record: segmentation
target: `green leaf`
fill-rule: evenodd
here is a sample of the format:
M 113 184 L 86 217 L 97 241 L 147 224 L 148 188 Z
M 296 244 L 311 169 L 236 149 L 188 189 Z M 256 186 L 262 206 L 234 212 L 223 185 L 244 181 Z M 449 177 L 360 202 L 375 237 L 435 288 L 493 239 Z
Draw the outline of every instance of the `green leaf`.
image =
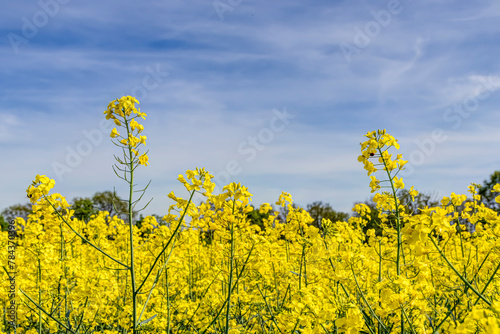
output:
M 145 320 L 140 322 L 138 325 L 139 326 L 141 326 L 149 322 L 154 319 L 157 315 L 156 313 L 155 315 Z

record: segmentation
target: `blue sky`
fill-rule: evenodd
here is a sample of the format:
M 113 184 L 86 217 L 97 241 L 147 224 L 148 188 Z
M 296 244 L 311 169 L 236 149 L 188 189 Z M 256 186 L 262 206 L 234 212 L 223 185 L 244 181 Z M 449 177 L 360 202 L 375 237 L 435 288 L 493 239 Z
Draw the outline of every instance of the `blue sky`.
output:
M 411 162 L 403 175 L 406 184 L 424 192 L 445 196 L 452 192 L 465 193 L 470 182 L 480 183 L 500 167 L 500 23 L 500 4 L 495 1 L 294 1 L 229 0 L 157 1 L 95 1 L 59 0 L 19 1 L 7 0 L 0 14 L 0 142 L 2 146 L 0 208 L 27 201 L 25 190 L 38 173 L 56 179 L 55 191 L 71 199 L 115 188 L 122 197 L 126 197 L 126 185 L 112 173 L 113 155 L 119 153 L 109 140 L 110 123 L 103 122 L 103 112 L 110 101 L 125 95 L 136 95 L 148 117 L 144 123 L 151 165 L 136 170 L 137 186 L 152 182 L 144 198 L 154 198 L 145 213 L 166 214 L 170 201 L 166 195 L 171 191 L 184 198 L 188 194 L 176 179 L 179 173 L 202 166 L 214 174 L 219 188 L 229 182 L 242 182 L 254 196 L 253 204 L 274 203 L 284 190 L 301 206 L 319 200 L 330 203 L 334 209 L 350 213 L 353 203 L 370 198 L 369 178 L 357 159 L 366 132 L 384 128 L 399 140 L 402 156 Z

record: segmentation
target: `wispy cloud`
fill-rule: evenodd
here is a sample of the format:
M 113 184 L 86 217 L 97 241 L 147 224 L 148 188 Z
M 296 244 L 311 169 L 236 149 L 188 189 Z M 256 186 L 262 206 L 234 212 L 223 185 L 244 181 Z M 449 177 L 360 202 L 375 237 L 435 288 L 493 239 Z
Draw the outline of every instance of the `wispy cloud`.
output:
M 317 199 L 332 203 L 335 209 L 349 211 L 352 203 L 370 197 L 367 175 L 356 160 L 364 133 L 382 127 L 400 139 L 402 153 L 414 158 L 413 169 L 406 182 L 425 190 L 462 191 L 465 181 L 479 181 L 499 167 L 497 141 L 500 70 L 497 62 L 500 7 L 493 1 L 466 2 L 400 1 L 399 12 L 383 17 L 390 3 L 318 1 L 313 7 L 297 0 L 284 2 L 244 1 L 225 13 L 222 21 L 211 1 L 149 1 L 145 4 L 130 1 L 84 2 L 53 0 L 60 6 L 46 9 L 38 3 L 12 2 L 0 15 L 0 81 L 3 85 L 0 100 L 0 141 L 3 145 L 1 208 L 26 200 L 24 190 L 38 172 L 57 179 L 54 163 L 66 164 L 72 150 L 82 158 L 58 182 L 56 189 L 70 198 L 122 186 L 111 170 L 114 150 L 101 123 L 103 112 L 109 101 L 128 94 L 140 96 L 142 110 L 150 117 L 145 121 L 151 165 L 140 170 L 138 178 L 153 181 L 148 194 L 155 197 L 147 213 L 165 213 L 168 202 L 165 196 L 170 190 L 183 191 L 174 178 L 188 169 L 203 165 L 217 175 L 230 174 L 229 180 L 246 184 L 255 194 L 255 204 L 275 201 L 282 190 L 289 191 L 302 206 Z M 356 45 L 356 34 L 372 28 L 369 42 L 347 62 L 340 44 Z M 273 111 L 285 109 L 294 117 L 282 132 L 269 132 Z M 27 40 L 14 49 L 9 34 L 15 34 Z M 241 149 L 253 147 L 257 155 L 250 161 L 246 161 L 253 154 L 241 154 Z M 424 151 L 429 140 L 434 142 L 433 151 Z M 433 138 L 435 131 L 441 131 L 442 141 Z M 257 146 L 252 146 L 250 138 L 258 138 Z M 37 33 L 29 34 L 31 24 Z

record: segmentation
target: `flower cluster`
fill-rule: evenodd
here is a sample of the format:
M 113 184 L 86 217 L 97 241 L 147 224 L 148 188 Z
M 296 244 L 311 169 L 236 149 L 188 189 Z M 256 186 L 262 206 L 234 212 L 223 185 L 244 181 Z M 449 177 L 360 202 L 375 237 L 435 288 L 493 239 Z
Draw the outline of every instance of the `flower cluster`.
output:
M 215 184 L 210 180 L 214 177 L 203 168 L 197 168 L 194 170 L 188 170 L 186 173 L 187 178 L 192 182 L 190 184 L 181 173 L 178 177 L 178 180 L 183 184 L 188 191 L 197 190 L 195 191 L 200 191 L 202 187 L 206 191 L 202 194 L 209 197 L 215 188 Z
M 104 113 L 106 115 L 106 119 L 112 119 L 117 126 L 124 128 L 126 135 L 122 136 L 115 126 L 111 132 L 110 137 L 117 140 L 117 145 L 130 149 L 131 161 L 137 162 L 142 165 L 147 166 L 148 164 L 148 157 L 146 153 L 139 155 L 138 148 L 141 144 L 145 146 L 147 137 L 144 135 L 140 135 L 144 129 L 143 125 L 137 122 L 136 118 L 140 117 L 145 119 L 147 115 L 134 106 L 135 104 L 139 104 L 139 102 L 136 98 L 129 96 L 125 96 L 114 101 L 110 102 L 107 109 Z
M 474 183 L 469 189 L 473 199 L 455 193 L 443 198 L 439 205 L 422 208 L 419 213 L 404 214 L 395 190 L 404 188 L 403 181 L 395 175 L 405 164 L 400 155 L 393 160 L 388 148 L 398 148 L 397 141 L 384 131 L 368 133 L 360 158 L 371 175 L 379 165 L 386 171 L 389 179 L 393 193 L 376 193 L 373 199 L 382 213 L 373 218 L 373 210 L 365 204 L 356 204 L 353 209 L 359 216 L 343 221 L 321 220 L 321 228 L 312 225 L 313 219 L 307 211 L 295 205 L 290 194 L 283 191 L 276 203 L 282 212 L 275 211 L 269 203 L 262 204 L 256 213 L 250 203 L 252 195 L 247 188 L 239 183 L 226 184 L 220 194 L 214 194 L 213 176 L 203 168 L 191 169 L 177 178 L 191 196 L 186 200 L 171 193 L 167 196 L 175 202 L 161 220 L 151 216 L 145 217 L 140 228 L 105 212 L 93 215 L 87 223 L 76 219 L 65 198 L 59 194 L 50 194 L 56 182 L 39 174 L 27 190 L 34 210 L 27 220 L 17 219 L 20 226 L 16 259 L 18 292 L 17 333 L 66 333 L 83 332 L 101 334 L 131 332 L 133 320 L 142 333 L 296 333 L 304 334 L 333 333 L 500 333 L 500 283 L 497 277 L 500 266 L 500 214 L 482 205 Z M 131 116 L 145 116 L 134 109 L 135 98 L 126 97 L 112 104 L 107 115 L 130 133 L 142 131 Z M 135 278 L 144 289 L 136 295 L 138 313 L 131 307 L 131 268 L 125 264 L 131 257 L 131 248 L 135 258 Z M 0 301 L 5 307 L 9 302 L 8 289 L 1 289 Z M 6 248 L 9 241 L 7 232 L 0 232 L 0 247 Z M 381 223 L 382 231 L 366 228 L 374 219 Z M 9 332 L 8 323 L 1 321 L 0 332 Z M 0 252 L 0 261 L 7 264 L 8 252 Z M 251 219 L 256 216 L 262 216 L 262 225 Z M 128 138 L 124 148 L 135 149 Z M 198 203 L 192 201 L 195 192 L 200 195 Z M 8 282 L 7 272 L 2 272 L 2 281 Z M 410 198 L 419 193 L 410 187 Z M 369 159 L 377 157 L 380 164 L 375 165 Z M 500 193 L 500 183 L 492 191 Z
M 369 176 L 378 170 L 377 166 L 383 166 L 383 170 L 387 171 L 387 173 L 393 181 L 395 187 L 399 189 L 404 189 L 404 184 L 402 178 L 397 178 L 395 175 L 391 176 L 393 171 L 398 171 L 402 170 L 404 165 L 409 162 L 402 159 L 402 155 L 398 154 L 395 159 L 391 158 L 394 156 L 387 151 L 392 147 L 399 149 L 400 147 L 395 138 L 387 133 L 384 129 L 376 131 L 369 132 L 364 136 L 369 139 L 361 144 L 361 154 L 358 158 L 358 161 L 363 163 L 368 175 Z M 373 193 L 381 188 L 379 180 L 375 176 L 371 176 L 370 188 Z M 370 159 L 377 158 L 378 160 L 378 164 L 373 163 Z
M 27 195 L 31 203 L 35 203 L 43 196 L 48 194 L 50 190 L 54 187 L 55 181 L 44 175 L 37 175 L 35 179 L 32 183 L 27 190 Z
M 492 190 L 491 191 L 496 193 L 500 193 L 500 184 L 496 184 Z M 496 197 L 495 196 L 495 201 L 500 204 L 500 195 Z

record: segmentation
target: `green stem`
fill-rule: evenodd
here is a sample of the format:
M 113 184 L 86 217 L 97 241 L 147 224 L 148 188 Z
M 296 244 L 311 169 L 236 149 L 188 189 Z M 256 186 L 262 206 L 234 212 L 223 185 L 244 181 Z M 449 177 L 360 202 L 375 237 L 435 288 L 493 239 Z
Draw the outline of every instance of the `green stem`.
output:
M 500 262 L 499 264 L 496 268 L 492 275 L 489 279 L 487 283 L 483 289 L 481 293 L 481 295 L 485 292 L 487 288 L 492 281 L 494 277 L 500 268 Z M 474 306 L 477 304 L 480 298 L 479 296 L 478 299 L 475 301 Z
M 73 331 L 65 325 L 55 318 L 50 314 L 45 311 L 39 304 L 35 302 L 20 288 L 19 287 L 19 291 L 31 301 L 40 311 L 44 313 L 49 317 L 55 321 L 61 326 L 71 333 L 76 333 Z
M 230 231 L 230 247 L 229 270 L 229 280 L 228 287 L 229 285 L 227 301 L 226 318 L 225 334 L 229 334 L 229 330 L 231 299 L 233 278 L 234 255 L 234 220 L 231 220 Z M 235 205 L 236 199 L 233 200 L 232 214 L 234 217 Z
M 277 322 L 271 309 L 268 303 L 266 298 L 262 292 L 262 291 L 260 288 L 259 284 L 257 284 L 257 287 L 262 297 L 263 298 L 269 313 L 270 313 L 271 319 L 276 326 L 280 333 L 283 333 L 279 327 Z
M 369 308 L 370 312 L 372 315 L 383 328 L 386 332 L 388 331 L 387 327 L 383 324 L 382 320 L 378 317 L 368 302 L 363 292 L 360 287 L 355 273 L 352 264 L 351 265 L 351 270 L 353 274 L 354 280 L 355 278 L 355 283 L 359 292 L 360 292 L 362 298 L 368 308 Z M 368 323 L 367 326 L 369 328 Z
M 229 289 L 234 290 L 235 287 L 242 275 L 245 270 L 248 263 L 251 255 L 255 246 L 256 245 L 252 245 L 252 247 L 249 252 L 246 259 L 245 260 L 243 266 L 241 270 L 237 275 L 236 281 L 234 285 L 229 287 Z M 213 318 L 211 322 L 201 334 L 205 334 L 212 325 L 216 322 L 222 311 L 226 306 L 226 303 L 229 301 L 226 299 L 214 318 Z
M 349 298 L 350 296 L 349 294 L 342 283 L 339 281 L 336 282 L 342 287 L 342 288 L 346 296 Z M 328 258 L 330 266 L 335 273 L 335 266 L 332 260 L 330 255 Z M 329 250 L 328 244 L 327 243 L 325 237 L 323 237 L 323 243 L 327 251 Z
M 53 209 L 54 211 L 61 220 L 78 236 L 85 242 L 87 243 L 101 253 L 109 258 L 113 261 L 121 265 L 126 268 L 130 268 L 125 264 L 116 259 L 105 252 L 88 240 L 76 231 L 67 221 L 59 212 L 51 202 L 45 197 L 44 196 L 45 199 Z
M 397 256 L 396 260 L 397 272 L 398 277 L 401 273 L 400 271 L 401 265 L 400 261 L 401 255 L 401 251 L 402 241 L 401 228 L 399 210 L 397 197 L 393 179 L 387 167 L 387 163 L 383 156 L 380 147 L 378 150 L 380 155 L 391 186 L 393 199 L 395 204 L 396 225 L 397 233 Z
M 41 277 L 41 268 L 40 259 L 38 256 L 38 273 L 37 278 L 38 296 L 38 304 L 41 305 L 41 291 L 40 287 Z M 41 308 L 39 308 L 39 314 L 38 333 L 41 334 L 42 332 L 42 321 Z
M 382 253 L 381 240 L 379 240 L 379 269 L 378 278 L 378 282 L 382 282 Z M 381 299 L 382 301 L 381 290 L 379 290 L 379 305 L 380 309 L 382 306 Z M 378 330 L 380 334 L 381 332 L 381 325 L 379 322 L 378 326 Z
M 493 304 L 489 301 L 471 285 L 469 281 L 465 279 L 451 263 L 439 247 L 434 240 L 434 239 L 430 233 L 429 232 L 429 237 L 433 244 L 440 254 L 442 258 L 446 261 L 448 265 L 457 275 L 473 292 L 489 306 Z
M 387 167 L 387 163 L 383 156 L 380 148 L 377 148 L 379 152 L 385 168 L 384 168 L 388 176 L 389 181 L 391 186 L 395 207 L 396 222 L 397 238 L 397 255 L 396 259 L 397 275 L 400 276 L 401 274 L 401 265 L 400 261 L 402 248 L 402 242 L 401 227 L 399 211 L 398 200 L 396 193 L 396 189 L 394 186 L 394 182 L 390 172 Z M 401 309 L 401 333 L 405 333 L 404 326 L 404 312 L 402 307 Z
M 133 233 L 133 193 L 134 171 L 134 158 L 131 145 L 128 145 L 129 157 L 128 166 L 130 174 L 130 180 L 128 180 L 129 186 L 128 214 L 129 231 L 130 239 L 130 264 L 129 269 L 131 276 L 132 293 L 133 313 L 133 334 L 137 334 L 137 296 L 135 270 L 134 252 Z M 129 124 L 125 117 L 125 123 L 127 131 L 127 137 L 130 133 Z
M 177 226 L 173 232 L 167 243 L 163 248 L 161 252 L 158 255 L 152 265 L 149 271 L 142 282 L 137 289 L 137 292 L 139 292 L 145 283 L 155 267 L 156 264 L 159 260 L 161 256 L 166 250 L 169 246 L 176 234 L 180 228 L 183 222 L 184 218 L 187 213 L 188 208 L 191 202 L 195 192 L 195 190 L 194 189 L 191 193 L 191 194 L 185 209 L 181 217 Z

